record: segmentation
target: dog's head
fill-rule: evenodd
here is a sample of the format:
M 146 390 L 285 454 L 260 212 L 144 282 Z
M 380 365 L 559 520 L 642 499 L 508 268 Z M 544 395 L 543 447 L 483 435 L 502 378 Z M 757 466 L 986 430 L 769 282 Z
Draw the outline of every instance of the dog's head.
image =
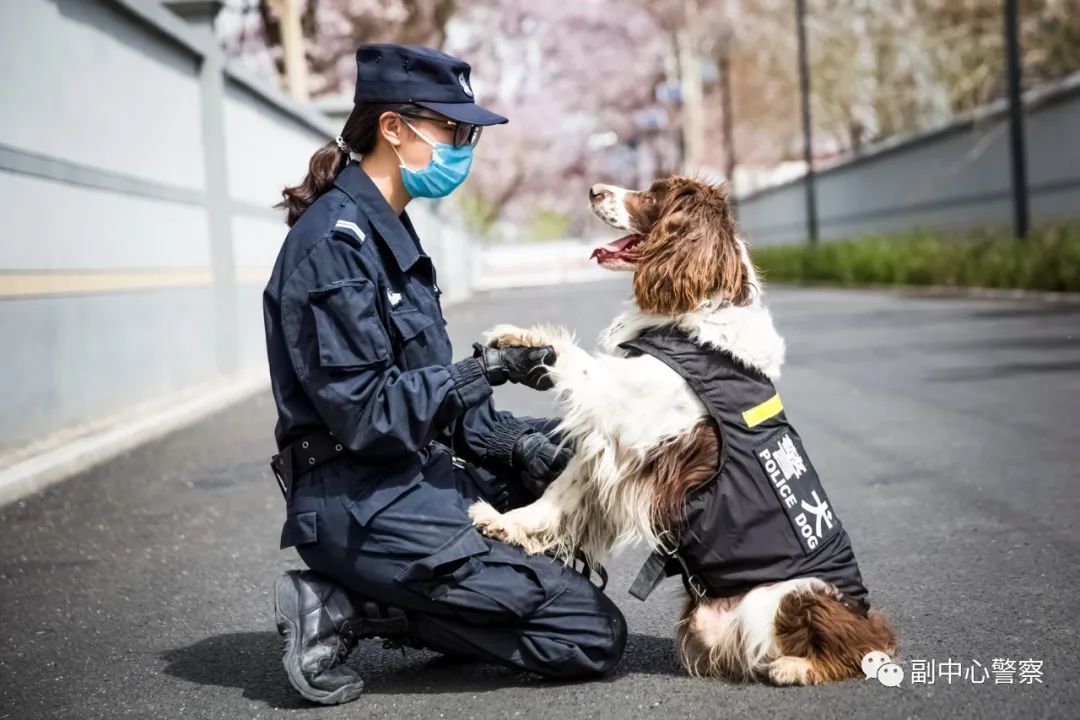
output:
M 658 180 L 647 190 L 635 191 L 603 184 L 590 187 L 590 201 L 594 213 L 614 228 L 631 231 L 629 235 L 594 250 L 592 255 L 601 266 L 609 269 L 634 271 L 634 291 L 637 304 L 642 311 L 674 316 L 691 311 L 707 299 L 718 296 L 731 304 L 742 305 L 750 302 L 754 278 L 744 243 L 737 236 L 723 186 L 708 184 L 693 178 L 674 176 Z

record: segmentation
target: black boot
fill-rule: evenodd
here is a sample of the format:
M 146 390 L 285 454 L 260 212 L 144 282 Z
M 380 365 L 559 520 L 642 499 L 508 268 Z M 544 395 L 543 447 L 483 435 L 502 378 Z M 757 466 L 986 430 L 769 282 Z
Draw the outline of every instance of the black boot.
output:
M 313 571 L 290 570 L 282 574 L 275 584 L 275 611 L 278 631 L 286 638 L 284 665 L 291 684 L 305 699 L 324 704 L 337 704 L 352 701 L 363 692 L 363 681 L 355 671 L 344 664 L 344 659 L 361 638 L 384 637 L 388 642 L 410 644 L 407 619 L 403 611 L 351 596 L 344 588 Z

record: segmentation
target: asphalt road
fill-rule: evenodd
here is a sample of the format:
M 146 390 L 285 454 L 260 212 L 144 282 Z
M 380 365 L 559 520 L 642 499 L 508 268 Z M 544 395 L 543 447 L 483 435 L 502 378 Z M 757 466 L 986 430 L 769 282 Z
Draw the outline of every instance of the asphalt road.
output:
M 367 676 L 368 693 L 347 707 L 310 707 L 291 692 L 280 665 L 280 642 L 273 628 L 270 591 L 275 575 L 299 559 L 276 548 L 283 505 L 265 464 L 272 449 L 273 408 L 269 392 L 0 511 L 0 718 L 178 717 L 445 718 L 831 717 L 1080 717 L 1080 686 L 1077 682 L 1080 486 L 1080 305 L 1011 301 L 913 298 L 891 293 L 777 289 L 769 296 L 790 354 L 779 389 L 855 545 L 872 598 L 897 624 L 909 681 L 913 660 L 952 661 L 989 668 L 994 658 L 1043 661 L 1041 684 L 975 684 L 965 679 L 888 689 L 872 679 L 796 690 L 685 678 L 674 661 L 670 637 L 678 600 L 673 579 L 643 605 L 626 593 L 643 552 L 629 552 L 613 565 L 609 592 L 626 614 L 632 632 L 623 662 L 609 678 L 587 683 L 555 683 L 481 664 L 464 664 L 414 650 L 404 655 L 368 642 L 351 659 Z M 480 331 L 500 320 L 523 324 L 542 319 L 570 324 L 587 345 L 627 296 L 627 285 L 610 283 L 483 294 L 449 312 L 456 347 L 463 353 Z M 546 412 L 547 397 L 518 388 L 497 390 L 500 406 L 532 414 Z

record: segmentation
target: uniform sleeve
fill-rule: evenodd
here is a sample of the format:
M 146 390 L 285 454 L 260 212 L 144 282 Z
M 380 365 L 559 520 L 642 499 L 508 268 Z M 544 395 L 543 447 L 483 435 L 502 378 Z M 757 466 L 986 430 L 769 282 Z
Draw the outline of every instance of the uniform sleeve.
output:
M 478 464 L 494 461 L 510 466 L 513 448 L 521 436 L 530 432 L 541 432 L 558 444 L 560 437 L 555 429 L 559 421 L 555 419 L 515 416 L 509 412 L 496 410 L 490 397 L 487 401 L 467 410 L 455 426 L 450 443 L 457 453 Z
M 488 400 L 468 409 L 454 427 L 450 443 L 456 453 L 475 463 L 483 465 L 493 461 L 510 466 L 513 446 L 521 436 L 532 429 L 529 425 L 508 412 L 496 410 L 490 397 Z
M 413 454 L 446 430 L 470 408 L 482 404 L 492 392 L 479 361 L 472 357 L 447 366 L 431 366 L 404 371 L 393 365 L 388 332 L 376 309 L 374 284 L 366 278 L 355 277 L 306 290 L 306 282 L 287 283 L 282 300 L 282 327 L 299 381 L 329 429 L 353 451 L 368 458 L 394 459 Z

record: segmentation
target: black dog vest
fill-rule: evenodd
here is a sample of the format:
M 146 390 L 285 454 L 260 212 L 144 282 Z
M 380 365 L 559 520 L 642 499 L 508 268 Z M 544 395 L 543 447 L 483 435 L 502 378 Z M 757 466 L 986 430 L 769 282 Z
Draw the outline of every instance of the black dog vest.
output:
M 656 553 L 647 561 L 630 592 L 643 601 L 665 576 L 681 573 L 689 590 L 701 596 L 724 597 L 740 594 L 760 584 L 802 577 L 818 577 L 831 583 L 864 611 L 868 606 L 867 596 L 848 536 L 830 502 L 794 428 L 788 422 L 774 385 L 763 374 L 740 363 L 726 351 L 698 345 L 678 328 L 656 328 L 620 346 L 634 355 L 645 353 L 661 360 L 686 380 L 719 428 L 720 452 L 717 474 L 690 494 L 685 505 L 685 522 L 680 526 L 672 555 Z

